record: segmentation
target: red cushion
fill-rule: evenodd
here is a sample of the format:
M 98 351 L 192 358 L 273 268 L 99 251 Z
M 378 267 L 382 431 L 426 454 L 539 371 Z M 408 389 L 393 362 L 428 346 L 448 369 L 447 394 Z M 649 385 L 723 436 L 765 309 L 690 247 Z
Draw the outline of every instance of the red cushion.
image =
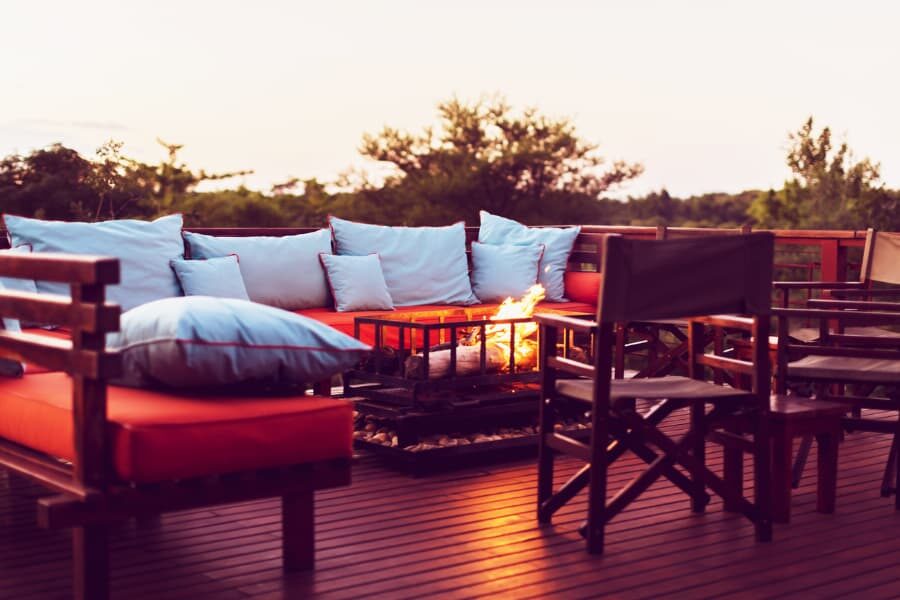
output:
M 114 471 L 121 480 L 144 483 L 350 457 L 352 453 L 352 406 L 348 401 L 311 396 L 262 396 L 256 397 L 171 393 L 109 386 L 108 396 L 109 440 Z M 74 458 L 71 404 L 71 378 L 59 372 L 32 375 L 0 381 L 0 436 L 44 453 L 69 460 Z
M 392 311 L 337 312 L 330 308 L 315 308 L 296 311 L 297 313 L 317 320 L 349 335 L 354 336 L 354 321 L 356 317 L 368 316 L 401 320 L 408 320 L 413 317 L 416 323 L 439 323 L 442 315 L 446 322 L 467 320 L 467 311 L 470 307 L 447 305 L 421 305 L 423 306 L 400 307 Z M 381 345 L 396 347 L 399 340 L 398 329 L 394 327 L 384 328 L 384 338 Z M 374 346 L 375 340 L 374 325 L 361 326 L 360 339 L 366 343 Z M 423 341 L 421 332 L 417 332 L 417 346 L 421 346 Z M 405 332 L 406 342 L 406 347 L 409 347 L 411 332 Z M 419 317 L 416 313 L 423 313 Z
M 585 303 L 588 303 L 595 307 L 598 302 L 600 283 L 602 279 L 602 274 L 597 272 L 583 272 L 567 271 L 564 277 L 566 297 L 573 301 Z

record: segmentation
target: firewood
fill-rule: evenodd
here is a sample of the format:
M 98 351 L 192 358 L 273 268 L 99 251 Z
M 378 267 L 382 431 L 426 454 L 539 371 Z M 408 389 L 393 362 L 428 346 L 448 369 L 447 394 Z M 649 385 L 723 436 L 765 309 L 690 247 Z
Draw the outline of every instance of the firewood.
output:
M 455 375 L 470 375 L 479 373 L 481 368 L 480 358 L 481 354 L 481 345 L 472 345 L 470 346 L 458 346 L 456 353 L 456 370 Z M 450 370 L 450 358 L 451 352 L 448 348 L 429 352 L 429 366 L 428 379 L 438 379 L 454 375 Z M 495 346 L 488 344 L 486 354 L 486 373 L 497 373 L 509 363 L 501 350 Z M 405 362 L 405 377 L 413 379 L 425 379 L 425 360 L 423 355 L 417 354 L 408 357 Z

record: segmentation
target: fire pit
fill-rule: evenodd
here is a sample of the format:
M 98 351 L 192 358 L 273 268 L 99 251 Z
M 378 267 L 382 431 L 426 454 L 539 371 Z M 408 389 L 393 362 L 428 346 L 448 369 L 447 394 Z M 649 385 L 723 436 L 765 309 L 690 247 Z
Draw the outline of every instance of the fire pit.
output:
M 420 313 L 404 321 L 394 316 L 360 317 L 355 320 L 354 332 L 359 339 L 366 332 L 374 342 L 374 351 L 366 363 L 344 375 L 345 397 L 356 397 L 357 421 L 355 436 L 357 444 L 414 471 L 441 463 L 464 463 L 467 458 L 518 453 L 535 447 L 537 439 L 535 429 L 539 395 L 538 328 L 531 318 L 535 306 L 543 297 L 543 288 L 536 286 L 520 300 L 507 299 L 493 314 L 477 317 L 463 308 L 457 313 L 434 315 Z M 581 429 L 583 418 L 573 413 L 570 426 Z M 572 347 L 572 340 L 565 340 L 566 348 Z

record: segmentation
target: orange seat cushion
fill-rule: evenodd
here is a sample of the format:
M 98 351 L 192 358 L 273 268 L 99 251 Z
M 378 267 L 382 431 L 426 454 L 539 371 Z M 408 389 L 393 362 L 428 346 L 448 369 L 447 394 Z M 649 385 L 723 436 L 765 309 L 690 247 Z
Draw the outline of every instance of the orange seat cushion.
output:
M 109 443 L 115 474 L 123 481 L 145 483 L 351 457 L 352 453 L 352 405 L 345 400 L 295 395 L 257 397 L 174 393 L 109 386 L 108 394 Z M 73 460 L 72 383 L 66 374 L 57 372 L 31 375 L 0 381 L 0 437 L 65 460 Z

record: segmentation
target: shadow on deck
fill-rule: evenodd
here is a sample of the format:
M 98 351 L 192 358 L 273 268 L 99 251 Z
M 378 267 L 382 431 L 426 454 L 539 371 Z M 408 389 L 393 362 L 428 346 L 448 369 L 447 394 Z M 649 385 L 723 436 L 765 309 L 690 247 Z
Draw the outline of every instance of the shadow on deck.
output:
M 270 500 L 167 514 L 157 521 L 125 524 L 113 530 L 113 598 L 390 598 L 506 596 L 524 597 L 707 597 L 733 595 L 758 598 L 783 596 L 888 598 L 900 596 L 900 514 L 878 490 L 891 439 L 879 434 L 853 433 L 841 447 L 837 514 L 816 514 L 814 459 L 794 496 L 792 524 L 776 526 L 773 544 L 757 544 L 749 521 L 724 512 L 715 499 L 705 515 L 692 515 L 687 498 L 666 482 L 660 482 L 607 527 L 607 553 L 602 557 L 589 557 L 576 531 L 584 515 L 584 500 L 573 502 L 559 513 L 551 527 L 538 528 L 534 515 L 536 468 L 532 459 L 414 478 L 388 470 L 366 456 L 356 464 L 353 486 L 317 494 L 317 568 L 314 573 L 285 576 L 281 573 L 279 504 Z M 0 598 L 68 598 L 70 593 L 70 547 L 68 531 L 43 532 L 34 523 L 34 499 L 45 492 L 0 470 Z M 640 467 L 635 459 L 626 456 L 611 469 L 611 486 L 628 480 Z M 560 481 L 577 467 L 574 462 L 562 461 L 558 470 Z M 708 463 L 718 469 L 722 455 L 711 449 Z

